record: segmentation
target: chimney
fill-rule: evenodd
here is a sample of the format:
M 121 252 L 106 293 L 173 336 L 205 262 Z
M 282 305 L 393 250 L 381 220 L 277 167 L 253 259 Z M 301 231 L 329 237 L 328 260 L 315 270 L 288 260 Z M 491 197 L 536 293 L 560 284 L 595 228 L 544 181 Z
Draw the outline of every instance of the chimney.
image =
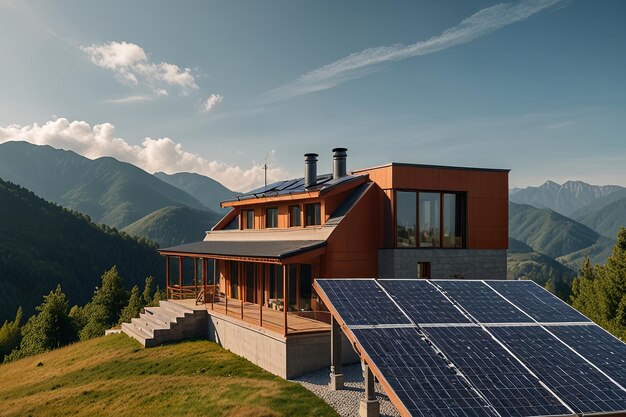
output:
M 346 161 L 347 155 L 347 148 L 335 148 L 331 151 L 333 151 L 333 180 L 347 175 Z
M 311 187 L 317 184 L 317 160 L 318 154 L 314 153 L 308 153 L 304 155 L 305 157 L 305 163 L 304 184 L 305 188 Z

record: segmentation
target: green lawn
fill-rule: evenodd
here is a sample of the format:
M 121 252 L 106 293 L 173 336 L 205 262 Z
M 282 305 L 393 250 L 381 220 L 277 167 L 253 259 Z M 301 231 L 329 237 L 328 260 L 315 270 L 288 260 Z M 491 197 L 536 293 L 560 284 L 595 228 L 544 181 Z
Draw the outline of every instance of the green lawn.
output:
M 145 350 L 136 342 L 122 334 L 103 337 L 79 343 L 47 353 L 0 366 L 0 416 L 150 416 L 338 416 L 331 407 L 298 384 L 286 381 L 269 373 L 209 341 L 189 341 Z

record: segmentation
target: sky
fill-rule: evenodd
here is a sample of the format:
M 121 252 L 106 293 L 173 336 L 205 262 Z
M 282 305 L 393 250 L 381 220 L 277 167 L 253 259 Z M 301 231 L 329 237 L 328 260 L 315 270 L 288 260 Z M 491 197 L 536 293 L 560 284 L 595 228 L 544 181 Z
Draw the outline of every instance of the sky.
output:
M 581 180 L 589 183 L 626 185 L 626 4 L 622 0 L 429 1 L 352 1 L 242 0 L 181 2 L 108 0 L 103 2 L 0 0 L 0 141 L 21 140 L 72 150 L 90 158 L 109 156 L 137 165 L 149 172 L 195 172 L 215 178 L 233 190 L 248 190 L 263 183 L 262 165 L 267 162 L 269 181 L 303 175 L 303 153 L 319 153 L 318 173 L 331 172 L 333 147 L 348 147 L 348 170 L 398 162 L 511 169 L 509 187 L 535 186 L 547 181 Z

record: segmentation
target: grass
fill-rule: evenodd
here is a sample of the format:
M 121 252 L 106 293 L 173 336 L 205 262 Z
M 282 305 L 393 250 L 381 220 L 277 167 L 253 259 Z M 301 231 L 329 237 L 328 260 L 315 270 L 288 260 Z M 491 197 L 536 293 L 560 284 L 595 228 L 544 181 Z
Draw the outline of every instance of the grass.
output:
M 174 416 L 338 416 L 330 406 L 298 384 L 286 381 L 267 372 L 246 360 L 227 351 L 209 341 L 188 341 L 145 350 L 136 342 L 122 334 L 98 338 L 0 366 L 0 416 L 153 416 L 157 415 Z

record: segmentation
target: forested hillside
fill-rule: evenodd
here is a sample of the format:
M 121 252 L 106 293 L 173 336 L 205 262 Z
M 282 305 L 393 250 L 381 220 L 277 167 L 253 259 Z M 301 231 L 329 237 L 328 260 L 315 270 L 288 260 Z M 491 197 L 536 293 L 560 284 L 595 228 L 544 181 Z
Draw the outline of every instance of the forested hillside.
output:
M 142 286 L 147 275 L 153 275 L 163 288 L 164 261 L 156 251 L 156 244 L 145 240 L 138 240 L 108 227 L 97 225 L 86 216 L 48 202 L 22 187 L 0 180 L 0 259 L 0 322 L 14 317 L 18 306 L 24 306 L 24 314 L 27 318 L 44 295 L 55 289 L 60 283 L 71 304 L 84 304 L 92 297 L 94 288 L 99 284 L 102 272 L 115 265 L 127 281 L 125 285 L 129 288 L 136 284 Z

